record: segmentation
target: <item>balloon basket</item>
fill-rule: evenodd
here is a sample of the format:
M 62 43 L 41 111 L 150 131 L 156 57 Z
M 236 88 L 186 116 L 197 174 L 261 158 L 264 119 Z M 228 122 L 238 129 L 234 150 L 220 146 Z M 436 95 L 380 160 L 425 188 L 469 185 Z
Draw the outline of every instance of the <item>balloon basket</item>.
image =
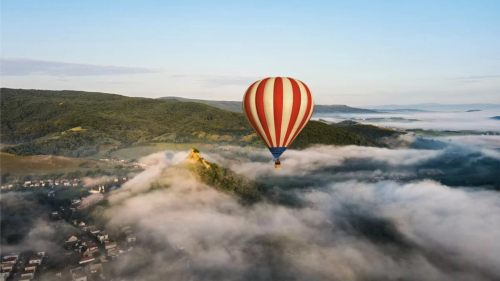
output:
M 278 157 L 277 159 L 276 157 L 275 162 L 275 169 L 281 169 L 281 163 Z

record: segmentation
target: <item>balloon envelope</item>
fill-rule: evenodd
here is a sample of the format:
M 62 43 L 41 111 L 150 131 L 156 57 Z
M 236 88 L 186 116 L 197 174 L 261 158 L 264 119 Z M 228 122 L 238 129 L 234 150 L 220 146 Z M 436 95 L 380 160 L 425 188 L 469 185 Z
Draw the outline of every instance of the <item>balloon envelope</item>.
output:
M 304 83 L 296 79 L 280 77 L 273 77 L 260 80 L 252 84 L 247 90 L 243 99 L 243 111 L 248 121 L 269 149 L 275 158 L 279 158 L 280 156 L 287 148 L 310 120 L 314 109 L 314 103 L 313 98 L 309 89 Z

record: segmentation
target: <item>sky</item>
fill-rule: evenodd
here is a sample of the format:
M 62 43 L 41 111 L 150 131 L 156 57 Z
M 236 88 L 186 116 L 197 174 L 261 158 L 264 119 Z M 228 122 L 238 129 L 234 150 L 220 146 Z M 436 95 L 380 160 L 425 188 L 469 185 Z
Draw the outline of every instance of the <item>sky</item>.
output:
M 223 1 L 55 1 L 5 0 L 1 6 L 1 87 L 37 89 L 94 91 L 153 98 L 169 96 L 218 100 L 239 100 L 253 81 L 272 76 L 286 76 L 301 80 L 309 86 L 317 104 L 344 104 L 355 106 L 426 103 L 500 103 L 500 1 Z

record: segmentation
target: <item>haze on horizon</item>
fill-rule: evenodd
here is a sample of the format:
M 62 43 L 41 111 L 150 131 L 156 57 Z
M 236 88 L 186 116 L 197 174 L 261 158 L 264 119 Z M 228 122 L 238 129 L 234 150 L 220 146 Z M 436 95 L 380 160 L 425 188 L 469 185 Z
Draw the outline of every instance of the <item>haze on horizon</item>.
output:
M 318 104 L 345 104 L 353 106 L 428 103 L 500 103 L 500 30 L 500 1 L 423 1 L 413 2 L 359 1 L 346 3 L 322 1 L 303 3 L 286 1 L 239 3 L 228 1 L 194 1 L 189 3 L 152 1 L 69 1 L 3 1 L 2 12 L 1 87 L 94 91 L 155 98 L 165 96 L 220 100 L 239 100 L 249 85 L 256 80 L 269 76 L 290 76 L 301 80 L 309 85 Z

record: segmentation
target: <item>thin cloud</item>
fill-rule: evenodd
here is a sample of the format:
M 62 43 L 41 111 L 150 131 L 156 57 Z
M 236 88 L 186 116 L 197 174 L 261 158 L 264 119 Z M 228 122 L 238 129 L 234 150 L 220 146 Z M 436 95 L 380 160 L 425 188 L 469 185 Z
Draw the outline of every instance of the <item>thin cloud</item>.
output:
M 473 80 L 478 80 L 495 79 L 499 79 L 500 77 L 500 75 L 481 75 L 477 76 L 473 76 L 457 77 L 450 79 L 451 80 L 460 80 L 464 81 Z
M 219 75 L 221 76 L 215 75 L 191 75 L 177 74 L 175 75 L 171 75 L 172 78 L 190 78 L 199 81 L 204 85 L 209 87 L 230 86 L 249 86 L 254 82 L 258 80 L 262 79 L 262 77 L 246 76 L 241 76 Z
M 156 73 L 160 70 L 137 67 L 111 66 L 97 65 L 63 62 L 39 60 L 34 59 L 2 58 L 0 58 L 1 68 L 1 76 L 21 76 L 38 75 L 61 76 L 106 76 L 115 75 L 138 74 Z

